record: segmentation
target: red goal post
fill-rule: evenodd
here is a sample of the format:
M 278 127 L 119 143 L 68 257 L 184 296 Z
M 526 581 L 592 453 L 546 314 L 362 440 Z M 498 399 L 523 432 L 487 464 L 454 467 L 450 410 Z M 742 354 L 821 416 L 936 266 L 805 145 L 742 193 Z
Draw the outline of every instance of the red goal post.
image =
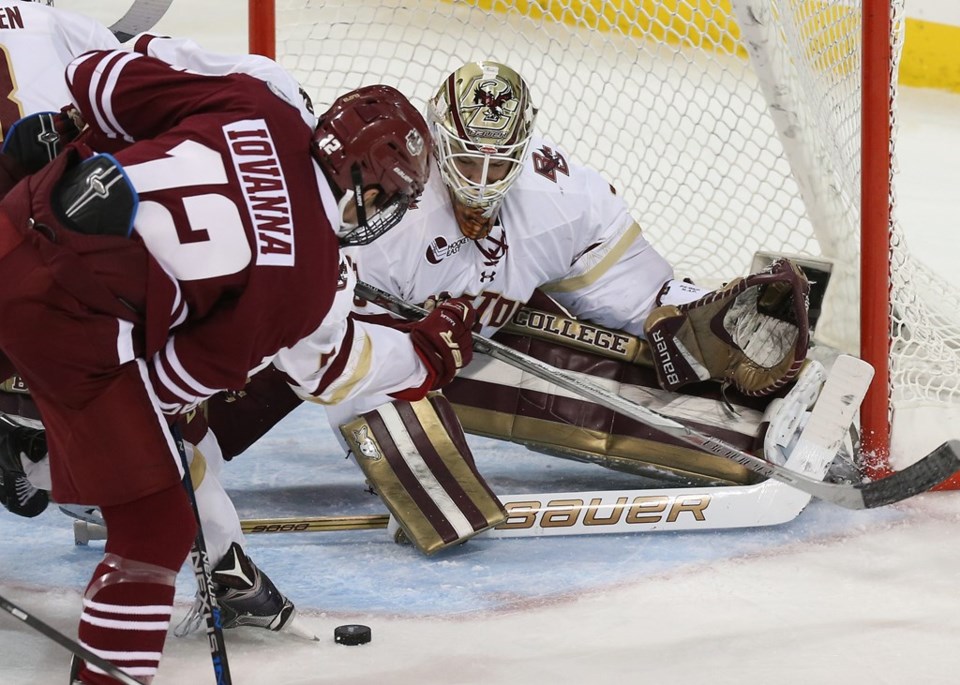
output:
M 755 251 L 825 258 L 833 263 L 830 291 L 815 337 L 818 342 L 858 354 L 876 368 L 876 377 L 860 414 L 864 451 L 873 457 L 865 473 L 873 477 L 887 470 L 895 416 L 899 408 L 955 403 L 960 397 L 960 299 L 952 289 L 943 302 L 943 282 L 909 256 L 894 218 L 892 182 L 896 76 L 904 31 L 901 0 L 486 0 L 249 0 L 250 51 L 275 57 L 301 80 L 320 111 L 343 91 L 376 81 L 395 85 L 421 107 L 447 73 L 466 60 L 493 59 L 511 64 L 529 81 L 540 110 L 537 128 L 580 160 L 600 170 L 625 197 L 649 237 L 683 275 L 708 285 L 749 271 Z M 917 446 L 917 456 L 933 446 Z M 936 303 L 924 296 L 936 290 Z

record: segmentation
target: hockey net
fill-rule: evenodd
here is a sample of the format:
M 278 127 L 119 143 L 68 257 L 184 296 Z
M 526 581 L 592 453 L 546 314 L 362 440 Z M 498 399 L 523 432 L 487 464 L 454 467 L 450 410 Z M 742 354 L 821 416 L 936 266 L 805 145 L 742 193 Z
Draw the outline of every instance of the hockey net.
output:
M 862 418 L 869 445 L 883 456 L 895 412 L 918 406 L 950 406 L 960 398 L 960 305 L 956 291 L 911 257 L 893 216 L 890 183 L 897 69 L 903 33 L 902 0 L 693 0 L 286 0 L 251 0 L 251 51 L 273 54 L 301 80 L 320 112 L 344 91 L 377 81 L 394 85 L 422 107 L 447 74 L 468 60 L 494 59 L 511 65 L 529 81 L 538 110 L 537 129 L 580 161 L 597 169 L 622 193 L 647 235 L 681 275 L 708 286 L 751 271 L 754 253 L 762 251 L 825 258 L 833 262 L 831 281 L 815 340 L 865 357 L 879 372 Z M 874 214 L 872 235 L 861 231 L 861 168 L 872 171 L 864 204 Z M 872 150 L 861 145 L 861 112 L 874 122 Z M 860 254 L 865 253 L 872 281 L 860 298 Z M 863 68 L 874 70 L 867 88 L 861 88 Z M 874 161 L 866 168 L 861 160 L 872 151 Z M 866 321 L 861 352 L 861 309 Z

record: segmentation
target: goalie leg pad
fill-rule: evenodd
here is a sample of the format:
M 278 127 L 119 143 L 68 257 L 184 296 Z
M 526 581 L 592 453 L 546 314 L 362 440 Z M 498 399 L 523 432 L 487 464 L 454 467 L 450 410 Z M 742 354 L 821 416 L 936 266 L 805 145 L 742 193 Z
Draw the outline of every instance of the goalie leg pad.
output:
M 379 407 L 342 426 L 341 431 L 372 487 L 377 491 L 407 537 L 426 555 L 463 541 L 506 520 L 507 513 L 477 469 L 461 427 L 450 404 L 442 395 L 434 394 L 416 402 L 396 401 Z

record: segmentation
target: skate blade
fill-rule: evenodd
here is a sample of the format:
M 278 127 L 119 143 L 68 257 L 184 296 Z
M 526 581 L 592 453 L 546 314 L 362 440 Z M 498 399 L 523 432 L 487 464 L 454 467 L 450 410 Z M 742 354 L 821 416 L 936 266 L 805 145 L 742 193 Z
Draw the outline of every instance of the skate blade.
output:
M 297 616 L 293 616 L 279 632 L 283 634 L 294 636 L 306 640 L 320 642 L 319 638 L 314 633 L 303 626 Z

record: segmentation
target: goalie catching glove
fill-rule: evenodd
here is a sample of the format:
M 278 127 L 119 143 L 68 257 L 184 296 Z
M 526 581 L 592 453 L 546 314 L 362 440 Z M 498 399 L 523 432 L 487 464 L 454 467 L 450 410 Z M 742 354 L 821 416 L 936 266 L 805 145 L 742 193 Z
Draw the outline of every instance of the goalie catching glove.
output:
M 746 395 L 761 396 L 774 392 L 793 379 L 799 372 L 806 356 L 809 339 L 809 283 L 799 267 L 788 259 L 779 259 L 762 272 L 739 279 L 688 304 L 661 306 L 653 310 L 645 324 L 645 333 L 650 346 L 659 383 L 664 389 L 672 390 L 694 382 L 716 379 L 731 384 Z

